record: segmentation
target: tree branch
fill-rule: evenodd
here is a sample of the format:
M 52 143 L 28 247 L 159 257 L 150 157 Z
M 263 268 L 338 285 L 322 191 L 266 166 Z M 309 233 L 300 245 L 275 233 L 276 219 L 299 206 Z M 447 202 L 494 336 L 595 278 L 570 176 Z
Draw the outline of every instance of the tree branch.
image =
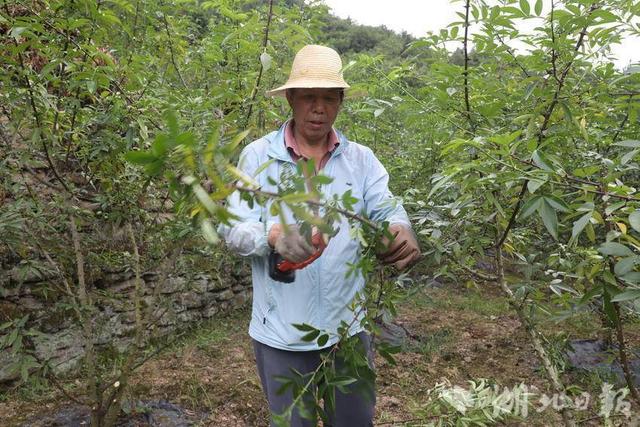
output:
M 541 145 L 545 132 L 549 125 L 551 116 L 559 100 L 559 95 L 565 83 L 565 80 L 575 60 L 576 56 L 575 56 L 566 64 L 559 78 L 556 77 L 557 83 L 556 89 L 554 93 L 553 98 L 549 106 L 543 116 L 543 122 L 538 134 L 538 144 Z M 581 31 L 574 47 L 574 53 L 576 53 L 582 45 L 586 36 L 589 23 L 587 22 Z M 600 8 L 599 3 L 593 3 L 587 13 L 587 17 L 596 10 Z M 556 73 L 555 68 L 555 41 L 554 44 L 552 58 L 554 69 L 554 78 Z M 552 31 L 553 36 L 553 18 L 552 19 L 551 23 Z M 552 8 L 553 6 L 553 0 L 552 2 Z M 553 11 L 551 16 L 553 17 Z
M 250 96 L 249 107 L 247 114 L 245 118 L 245 127 L 247 127 L 253 111 L 253 105 L 256 99 L 264 68 L 262 61 L 260 61 L 260 66 L 258 75 Z M 273 11 L 273 0 L 269 0 L 269 9 L 267 17 L 267 22 L 265 28 L 263 42 L 262 46 L 263 50 L 263 53 L 266 53 L 266 49 L 268 44 L 269 38 L 269 31 L 271 23 Z
M 81 318 L 84 341 L 89 397 L 92 405 L 91 412 L 92 425 L 99 425 L 101 406 L 99 395 L 98 379 L 96 369 L 96 361 L 94 352 L 93 333 L 93 319 L 82 314 Z M 84 270 L 84 260 L 80 245 L 80 239 L 75 222 L 75 218 L 71 213 L 69 221 L 76 261 L 78 285 L 77 293 L 80 304 L 80 313 L 92 307 L 91 300 L 87 292 Z
M 612 302 L 616 313 L 617 321 L 615 322 L 616 336 L 618 343 L 618 349 L 620 361 L 623 371 L 626 383 L 632 397 L 636 403 L 640 404 L 640 395 L 635 385 L 635 377 L 633 372 L 630 368 L 624 336 L 620 307 L 619 302 Z
M 168 44 L 170 52 L 170 58 L 176 72 L 183 86 L 186 88 L 188 87 L 183 78 L 180 71 L 178 66 L 175 60 L 175 56 L 173 46 L 171 34 L 169 28 L 169 24 L 164 13 L 163 12 L 162 17 L 164 26 L 168 39 Z
M 521 207 L 522 202 L 528 185 L 529 179 L 523 181 L 523 183 L 517 199 L 516 205 L 513 210 L 512 214 L 506 227 L 501 237 L 496 244 L 495 247 L 498 252 L 501 251 L 502 246 L 514 224 L 517 216 Z
M 380 226 L 369 219 L 345 209 L 329 205 L 325 202 L 314 200 L 307 200 L 303 202 L 314 207 L 324 207 L 335 211 L 347 217 L 358 221 L 367 225 L 375 230 L 380 231 Z M 270 198 L 279 198 L 283 196 L 278 193 L 244 187 L 235 183 L 234 187 L 236 190 Z
M 466 0 L 465 2 L 464 41 L 463 39 L 464 62 L 464 69 L 463 73 L 464 79 L 464 90 L 465 112 L 470 126 L 473 131 L 474 125 L 473 121 L 471 117 L 471 112 L 469 96 L 468 67 L 469 60 L 468 51 L 468 42 L 469 20 L 469 16 L 470 0 Z
M 515 310 L 521 322 L 529 336 L 534 349 L 542 363 L 546 374 L 555 392 L 559 395 L 562 404 L 560 410 L 564 423 L 566 427 L 575 427 L 574 416 L 569 404 L 565 402 L 566 396 L 566 390 L 560 379 L 558 371 L 547 351 L 544 345 L 539 332 L 535 328 L 533 323 L 526 313 L 524 304 L 519 304 L 513 292 L 509 287 L 505 279 L 501 248 L 501 244 L 496 244 L 496 263 L 499 285 L 507 296 L 511 305 Z

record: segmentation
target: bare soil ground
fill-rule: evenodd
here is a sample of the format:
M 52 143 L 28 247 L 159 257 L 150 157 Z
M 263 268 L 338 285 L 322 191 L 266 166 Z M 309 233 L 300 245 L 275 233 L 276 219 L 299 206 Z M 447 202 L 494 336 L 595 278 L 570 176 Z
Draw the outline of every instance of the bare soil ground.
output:
M 377 406 L 376 425 L 426 425 L 427 420 L 417 420 L 417 412 L 436 383 L 445 379 L 456 385 L 468 387 L 468 381 L 485 378 L 502 387 L 512 387 L 521 383 L 537 388 L 539 393 L 550 393 L 544 374 L 525 333 L 516 317 L 496 288 L 468 289 L 461 286 L 445 285 L 440 287 L 419 287 L 408 291 L 407 298 L 400 305 L 397 323 L 405 328 L 417 340 L 417 344 L 396 355 L 397 365 L 393 366 L 380 357 L 376 358 L 377 374 Z M 139 369 L 133 379 L 132 396 L 137 399 L 165 400 L 180 406 L 203 426 L 267 426 L 269 417 L 255 368 L 251 343 L 247 333 L 249 310 L 244 310 L 202 326 Z M 25 420 L 37 419 L 37 414 L 52 413 L 69 403 L 60 393 L 51 388 L 43 390 L 14 390 L 0 395 L 0 423 L 4 426 L 24 425 Z M 576 413 L 582 425 L 602 425 L 602 418 L 597 417 L 597 398 L 604 379 L 594 372 L 583 373 L 567 370 L 563 378 L 577 394 L 585 390 L 593 395 L 588 409 Z M 543 325 L 544 332 L 555 344 L 567 338 L 595 338 L 598 329 L 589 317 L 559 324 L 551 323 Z M 538 426 L 561 425 L 559 413 L 551 408 L 539 412 L 542 403 L 538 397 L 533 397 L 526 418 L 508 420 L 500 425 Z M 640 331 L 636 324 L 632 330 L 627 331 L 632 347 L 640 344 Z M 634 425 L 632 420 L 618 416 L 612 425 Z M 78 393 L 78 386 L 71 392 Z

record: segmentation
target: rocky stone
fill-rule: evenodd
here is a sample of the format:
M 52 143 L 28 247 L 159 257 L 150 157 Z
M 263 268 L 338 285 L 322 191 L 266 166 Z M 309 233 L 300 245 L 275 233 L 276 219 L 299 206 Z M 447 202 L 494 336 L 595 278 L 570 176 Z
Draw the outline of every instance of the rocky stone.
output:
M 41 310 L 38 314 L 36 323 L 40 332 L 49 334 L 57 332 L 67 328 L 71 327 L 76 319 L 76 316 L 71 307 L 64 305 L 55 305 L 45 310 Z
M 203 307 L 205 303 L 205 299 L 202 293 L 198 293 L 194 291 L 186 292 L 179 295 L 180 303 L 188 309 L 198 308 Z
M 130 310 L 132 311 L 124 312 L 120 313 L 119 317 L 123 324 L 134 324 L 136 320 L 136 315 L 135 310 Z
M 241 307 L 245 305 L 246 305 L 250 298 L 247 292 L 243 291 L 234 295 L 232 302 L 232 305 L 237 308 Z
M 192 276 L 173 275 L 165 278 L 154 272 L 143 273 L 145 294 L 142 298 L 143 314 L 147 307 L 154 307 L 150 321 L 152 325 L 147 333 L 156 337 L 165 336 L 196 322 L 245 305 L 251 300 L 250 271 L 246 266 L 229 266 L 234 270 L 218 274 L 199 273 Z M 56 372 L 60 373 L 75 369 L 81 361 L 84 354 L 84 340 L 73 311 L 64 294 L 60 293 L 51 298 L 52 284 L 45 281 L 8 285 L 9 279 L 1 276 L 6 270 L 0 273 L 0 319 L 15 319 L 30 314 L 29 327 L 40 332 L 33 338 L 36 357 L 48 361 Z M 102 289 L 93 296 L 97 307 L 89 316 L 95 324 L 94 342 L 98 349 L 111 348 L 121 352 L 132 344 L 135 330 L 135 308 L 133 298 L 135 279 L 132 271 L 123 270 L 101 271 L 102 276 L 96 284 Z M 10 374 L 7 368 L 12 362 L 10 351 L 0 352 L 0 382 L 9 380 L 12 374 L 16 378 L 19 373 Z M 26 280 L 36 280 L 34 275 Z
M 28 296 L 24 296 L 19 299 L 19 304 L 23 310 L 30 312 L 38 312 L 44 308 L 44 302 L 34 297 Z
M 589 372 L 595 372 L 599 371 L 617 380 L 617 386 L 621 386 L 625 385 L 625 379 L 622 367 L 618 360 L 611 360 L 611 354 L 617 354 L 619 350 L 616 346 L 610 346 L 602 340 L 586 339 L 569 341 L 569 349 L 566 353 L 567 359 L 572 367 Z M 628 355 L 629 367 L 634 375 L 635 383 L 635 387 L 640 387 L 640 349 L 628 349 Z
M 4 350 L 0 352 L 0 383 L 14 380 L 19 378 L 20 373 L 12 369 L 11 363 L 13 362 L 12 352 Z
M 149 271 L 147 272 L 142 273 L 142 279 L 146 282 L 153 282 L 158 281 L 158 279 L 160 276 L 158 272 Z
M 112 286 L 109 286 L 109 291 L 113 293 L 120 293 L 118 294 L 126 293 L 130 293 L 132 296 L 135 289 L 137 278 L 133 277 L 117 283 Z M 140 286 L 145 286 L 143 279 L 139 279 L 141 280 Z
M 113 344 L 115 348 L 118 352 L 122 353 L 130 349 L 131 346 L 134 345 L 134 338 L 130 337 L 123 337 L 121 338 L 113 341 Z
M 135 308 L 133 299 L 129 298 L 114 298 L 109 301 L 109 305 L 113 308 L 114 313 L 127 313 L 131 311 Z M 144 296 L 143 299 L 144 302 Z
M 227 289 L 222 291 L 215 294 L 215 296 L 216 300 L 220 301 L 224 301 L 232 299 L 234 295 L 233 291 L 229 289 Z
M 186 284 L 186 279 L 182 277 L 171 276 L 160 282 L 162 287 L 161 288 L 160 293 L 165 294 L 170 294 L 175 293 L 184 289 Z
M 228 279 L 224 279 L 219 276 L 215 277 L 217 278 L 212 278 L 209 285 L 209 290 L 214 291 L 226 289 L 230 288 L 233 284 L 233 282 L 227 278 Z
M 192 285 L 192 287 L 193 291 L 201 294 L 206 292 L 209 290 L 210 284 L 210 279 L 208 276 L 204 275 L 199 275 L 194 278 Z
M 105 287 L 109 287 L 113 284 L 121 283 L 130 279 L 134 276 L 134 272 L 129 270 L 114 272 L 106 272 L 100 280 L 101 284 Z
M 33 338 L 35 353 L 38 360 L 49 361 L 55 372 L 62 373 L 67 371 L 73 368 L 84 353 L 82 334 L 78 328 L 69 328 L 56 333 L 44 335 L 39 335 Z
M 207 306 L 202 313 L 204 318 L 208 318 L 212 317 L 218 313 L 219 309 L 218 305 L 214 304 Z
M 134 427 L 139 426 L 162 427 L 186 427 L 201 424 L 204 419 L 204 413 L 200 414 L 188 411 L 177 405 L 163 400 L 149 401 L 124 402 L 123 407 L 126 413 L 131 415 L 123 416 L 117 422 L 118 427 Z M 90 426 L 91 418 L 89 407 L 74 404 L 57 408 L 54 413 L 45 412 L 29 416 L 26 421 L 21 427 L 81 426 Z
M 202 313 L 198 311 L 194 310 L 188 310 L 190 311 L 185 311 L 178 314 L 177 314 L 176 318 L 179 322 L 184 323 L 188 323 L 203 319 L 202 318 Z
M 33 265 L 24 264 L 16 266 L 10 270 L 3 272 L 8 280 L 9 284 L 25 284 L 43 282 L 50 280 L 56 277 L 55 271 L 38 267 Z
M 155 319 L 157 319 L 157 326 L 171 326 L 175 325 L 175 312 L 172 312 L 170 309 L 160 308 L 155 313 L 153 317 Z
M 18 303 L 12 301 L 6 300 L 0 300 L 0 318 L 3 321 L 7 319 L 13 319 L 21 317 L 27 313 Z
M 28 294 L 29 288 L 28 286 L 19 284 L 10 285 L 7 278 L 4 283 L 0 283 L 0 298 L 13 298 Z M 4 270 L 1 274 L 7 273 Z

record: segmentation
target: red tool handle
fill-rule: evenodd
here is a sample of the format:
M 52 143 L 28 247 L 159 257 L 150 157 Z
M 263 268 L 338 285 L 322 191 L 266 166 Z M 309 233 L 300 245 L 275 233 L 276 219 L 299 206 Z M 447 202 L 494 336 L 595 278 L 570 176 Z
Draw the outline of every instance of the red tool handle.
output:
M 312 244 L 317 250 L 313 255 L 301 262 L 297 263 L 285 260 L 277 264 L 277 269 L 282 272 L 286 272 L 294 270 L 298 270 L 303 268 L 307 266 L 317 259 L 323 252 L 327 245 L 324 237 L 321 233 L 317 233 L 312 236 Z

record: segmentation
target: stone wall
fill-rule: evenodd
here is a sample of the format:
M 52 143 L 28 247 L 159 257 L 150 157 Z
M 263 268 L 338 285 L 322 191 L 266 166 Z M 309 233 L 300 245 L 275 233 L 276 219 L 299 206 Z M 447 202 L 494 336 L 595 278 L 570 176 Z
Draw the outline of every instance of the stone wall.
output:
M 3 319 L 18 319 L 28 314 L 27 329 L 37 333 L 25 340 L 26 349 L 40 361 L 47 361 L 57 373 L 67 372 L 77 366 L 84 354 L 82 333 L 61 283 L 55 283 L 55 274 L 34 270 L 27 274 L 19 274 L 16 268 L 8 271 L 0 271 L 0 313 Z M 217 314 L 244 306 L 251 300 L 251 283 L 249 267 L 245 264 L 235 264 L 223 275 L 207 273 L 191 275 L 171 275 L 162 278 L 158 273 L 148 272 L 143 275 L 144 305 L 150 307 L 153 321 L 149 332 L 155 337 L 162 337 L 179 330 L 192 326 Z M 92 316 L 94 322 L 95 342 L 98 348 L 122 350 L 133 341 L 135 325 L 135 313 L 133 299 L 135 279 L 132 271 L 110 271 L 103 274 L 93 288 L 92 296 L 96 302 L 96 308 Z M 0 383 L 17 378 L 19 373 L 11 373 L 12 352 L 4 349 L 0 354 Z

